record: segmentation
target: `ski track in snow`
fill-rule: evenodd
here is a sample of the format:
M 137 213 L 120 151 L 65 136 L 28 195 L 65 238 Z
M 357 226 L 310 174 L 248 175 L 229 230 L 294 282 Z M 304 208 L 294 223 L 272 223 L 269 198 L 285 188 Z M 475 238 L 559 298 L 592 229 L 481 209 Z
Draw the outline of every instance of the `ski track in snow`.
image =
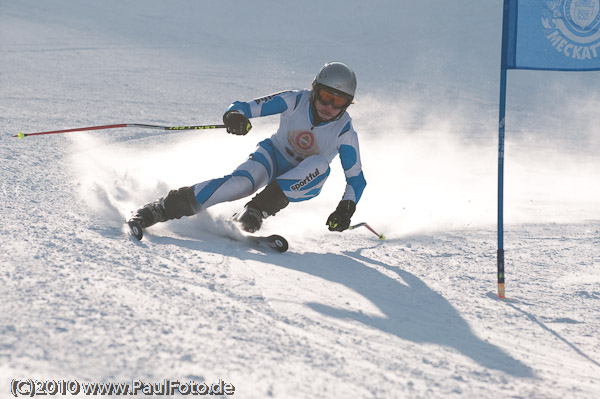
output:
M 167 124 L 216 119 L 230 101 L 307 83 L 332 44 L 322 41 L 310 61 L 297 61 L 297 76 L 276 61 L 285 56 L 286 43 L 241 48 L 235 37 L 210 23 L 207 28 L 186 24 L 185 9 L 197 7 L 182 0 L 168 13 L 155 1 L 139 16 L 133 4 L 119 6 L 120 15 L 133 16 L 131 29 L 116 26 L 100 6 L 95 19 L 74 22 L 85 10 L 58 0 L 43 8 L 32 1 L 1 5 L 0 116 L 1 201 L 0 206 L 0 398 L 8 397 L 12 378 L 67 379 L 98 382 L 161 381 L 166 378 L 212 383 L 222 379 L 236 386 L 235 398 L 596 398 L 600 396 L 600 224 L 597 189 L 598 161 L 574 139 L 563 139 L 576 160 L 515 140 L 506 146 L 516 154 L 512 165 L 507 154 L 508 216 L 505 239 L 508 300 L 496 296 L 496 233 L 494 224 L 494 117 L 485 138 L 459 131 L 462 115 L 451 115 L 445 121 L 409 102 L 392 103 L 391 112 L 374 121 L 367 117 L 385 101 L 367 91 L 355 106 L 368 185 L 354 221 L 367 221 L 389 238 L 383 242 L 363 228 L 338 234 L 327 233 L 323 221 L 338 201 L 343 181 L 334 160 L 331 178 L 319 199 L 285 210 L 265 223 L 265 234 L 280 233 L 290 240 L 290 251 L 281 255 L 228 239 L 226 219 L 244 203 L 220 204 L 207 213 L 149 228 L 142 243 L 129 238 L 122 224 L 132 209 L 177 187 L 230 171 L 277 122 L 256 120 L 251 137 L 234 137 L 220 133 L 156 133 L 138 129 L 18 139 L 9 136 L 18 132 L 123 121 Z M 487 92 L 467 93 L 457 106 L 475 114 L 495 114 L 494 106 L 480 105 Z M 352 38 L 363 51 L 383 50 L 366 27 Z M 424 82 L 406 75 L 388 84 L 421 92 Z M 221 46 L 247 56 L 247 69 L 234 66 Z M 210 63 L 198 57 L 196 45 L 203 38 L 214 58 Z M 163 19 L 147 42 L 138 30 L 148 22 Z M 384 38 L 395 25 L 372 9 L 361 10 L 380 19 Z M 189 49 L 178 42 L 185 32 L 197 34 Z M 399 177 L 390 188 L 390 160 L 396 160 Z M 182 17 L 181 32 L 159 36 Z M 258 12 L 213 5 L 210 11 Z M 481 14 L 493 7 L 463 1 Z M 365 58 L 356 68 L 367 72 L 375 67 Z M 428 0 L 411 12 L 425 11 L 435 2 Z M 428 60 L 429 54 L 420 53 L 406 63 Z M 335 55 L 351 57 L 352 50 L 341 50 Z M 424 35 L 421 41 L 432 45 L 436 39 Z M 313 43 L 317 33 L 297 43 Z M 274 17 L 287 12 L 273 7 Z M 378 87 L 377 76 L 366 82 Z

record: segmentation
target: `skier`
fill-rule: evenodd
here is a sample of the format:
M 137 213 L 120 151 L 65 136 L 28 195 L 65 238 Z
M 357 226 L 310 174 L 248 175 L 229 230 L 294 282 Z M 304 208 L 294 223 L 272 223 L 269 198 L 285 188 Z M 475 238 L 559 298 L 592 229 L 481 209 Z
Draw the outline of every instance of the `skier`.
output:
M 346 109 L 353 101 L 357 82 L 354 72 L 345 64 L 338 62 L 331 62 L 324 65 L 313 80 L 311 90 L 298 90 L 281 92 L 247 102 L 236 101 L 229 106 L 223 117 L 227 132 L 236 135 L 246 135 L 252 127 L 249 118 L 281 114 L 278 131 L 271 137 L 260 142 L 255 152 L 229 175 L 170 191 L 166 197 L 145 205 L 136 211 L 130 220 L 136 221 L 144 229 L 158 222 L 190 216 L 219 203 L 241 199 L 250 195 L 265 187 L 261 192 L 253 197 L 235 218 L 243 230 L 252 233 L 259 230 L 264 219 L 275 214 L 292 202 L 308 200 L 319 194 L 330 172 L 329 163 L 339 154 L 347 184 L 342 198 L 334 212 L 329 215 L 326 224 L 330 231 L 345 231 L 350 225 L 350 221 L 366 184 L 361 167 L 358 138 Z

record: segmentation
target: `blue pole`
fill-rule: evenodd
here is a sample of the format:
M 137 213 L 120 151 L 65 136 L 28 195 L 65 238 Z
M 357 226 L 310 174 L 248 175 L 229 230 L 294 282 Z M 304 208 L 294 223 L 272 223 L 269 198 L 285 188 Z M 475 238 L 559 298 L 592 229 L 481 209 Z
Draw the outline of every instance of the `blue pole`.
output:
M 497 261 L 498 295 L 501 298 L 505 298 L 504 281 L 504 247 L 503 224 L 503 205 L 504 189 L 503 185 L 504 181 L 504 152 L 505 130 L 505 112 L 507 69 L 503 67 L 501 68 L 500 91 L 499 114 L 499 134 L 498 167 L 498 209 L 497 230 L 498 240 Z
M 506 97 L 507 75 L 509 49 L 509 33 L 512 28 L 510 23 L 511 9 L 515 12 L 516 0 L 504 0 L 503 11 L 502 45 L 501 62 L 500 90 L 499 109 L 499 122 L 498 126 L 499 130 L 498 163 L 498 204 L 497 227 L 498 242 L 497 257 L 497 266 L 498 296 L 505 299 L 504 276 L 504 232 L 503 221 L 504 178 L 504 159 L 505 125 Z

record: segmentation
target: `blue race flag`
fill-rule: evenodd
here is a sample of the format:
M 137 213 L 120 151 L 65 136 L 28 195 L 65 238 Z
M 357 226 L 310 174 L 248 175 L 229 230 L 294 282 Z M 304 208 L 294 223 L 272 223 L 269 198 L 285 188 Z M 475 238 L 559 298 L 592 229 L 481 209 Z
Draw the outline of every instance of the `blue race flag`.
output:
M 504 8 L 502 69 L 513 69 L 554 70 L 567 71 L 600 70 L 600 0 L 504 0 Z
M 504 0 L 503 7 L 502 48 L 500 77 L 498 171 L 498 241 L 497 262 L 498 294 L 500 298 L 505 298 L 504 253 L 504 157 L 507 69 L 520 69 L 567 71 L 587 71 L 600 70 L 600 0 Z

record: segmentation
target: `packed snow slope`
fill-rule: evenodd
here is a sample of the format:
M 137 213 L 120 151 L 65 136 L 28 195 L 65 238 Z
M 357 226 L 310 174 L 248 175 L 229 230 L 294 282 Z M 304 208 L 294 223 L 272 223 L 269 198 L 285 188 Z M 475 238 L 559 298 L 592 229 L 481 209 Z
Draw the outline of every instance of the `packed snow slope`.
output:
M 76 380 L 80 382 L 183 381 L 232 383 L 238 398 L 600 398 L 600 139 L 600 75 L 594 73 L 509 72 L 505 201 L 507 301 L 496 297 L 496 191 L 498 90 L 502 1 L 473 0 L 367 1 L 141 1 L 0 0 L 0 398 L 9 397 L 13 379 Z M 230 173 L 277 125 L 277 116 L 255 120 L 249 135 L 237 138 L 221 130 L 190 132 L 120 129 L 14 139 L 16 133 L 118 123 L 181 125 L 219 123 L 226 107 L 234 100 L 248 100 L 282 90 L 307 88 L 318 69 L 332 59 L 352 65 L 359 79 L 356 103 L 349 108 L 359 135 L 367 187 L 352 222 L 365 221 L 389 238 L 381 242 L 365 229 L 330 234 L 324 222 L 342 196 L 345 182 L 337 159 L 322 194 L 310 202 L 292 205 L 264 223 L 264 232 L 286 235 L 291 245 L 287 254 L 272 253 L 226 238 L 225 222 L 245 201 L 218 205 L 204 213 L 151 228 L 141 243 L 129 238 L 122 226 L 131 211 L 175 188 Z

